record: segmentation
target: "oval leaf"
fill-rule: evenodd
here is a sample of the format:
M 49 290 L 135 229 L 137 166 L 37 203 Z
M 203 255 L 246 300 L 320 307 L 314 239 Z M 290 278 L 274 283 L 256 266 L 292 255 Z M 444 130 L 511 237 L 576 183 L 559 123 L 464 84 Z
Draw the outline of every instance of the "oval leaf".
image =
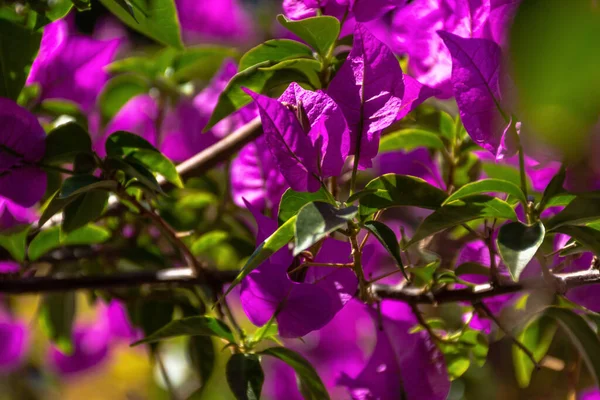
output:
M 379 210 L 399 206 L 414 206 L 429 209 L 435 209 L 439 208 L 447 197 L 445 192 L 431 185 L 422 179 L 413 176 L 392 174 L 385 174 L 373 180 L 367 184 L 363 191 L 370 191 L 366 195 L 362 196 L 359 201 L 360 205 L 360 217 L 363 221 L 369 216 Z
M 320 188 L 320 190 L 316 192 L 297 192 L 291 189 L 286 190 L 282 197 L 279 208 L 279 215 L 278 217 L 280 224 L 285 222 L 297 214 L 302 207 L 311 202 L 318 201 L 327 201 L 328 197 L 324 188 Z
M 286 39 L 273 39 L 265 42 L 251 49 L 242 56 L 239 63 L 239 70 L 242 71 L 264 61 L 273 61 L 277 62 L 295 58 L 312 58 L 313 52 L 309 47 L 297 41 Z
M 69 163 L 73 162 L 77 154 L 82 153 L 91 153 L 92 149 L 92 143 L 89 134 L 78 124 L 74 122 L 61 125 L 49 133 L 46 139 L 46 149 L 43 162 L 47 164 L 52 164 Z
M 297 255 L 328 235 L 330 233 L 346 225 L 357 214 L 358 208 L 353 206 L 342 209 L 338 209 L 329 203 L 321 202 L 313 202 L 304 206 L 299 212 L 296 220 L 295 229 L 295 242 L 294 255 Z
M 545 230 L 544 225 L 540 222 L 530 226 L 517 222 L 513 222 L 502 226 L 499 231 L 496 241 L 499 253 L 504 263 L 508 268 L 510 273 L 514 280 L 518 281 L 520 275 L 530 261 L 534 256 L 544 239 L 545 235 Z
M 241 354 L 237 353 L 232 355 L 227 364 L 226 371 L 227 381 L 231 390 L 235 396 L 237 400 L 259 400 L 264 380 L 264 374 L 258 356 L 251 354 Z
M 337 18 L 329 16 L 320 16 L 294 21 L 288 19 L 282 15 L 278 15 L 277 19 L 281 25 L 299 37 L 307 43 L 323 57 L 329 54 L 338 38 L 340 31 L 340 23 Z
M 451 195 L 444 201 L 444 205 L 451 202 L 471 195 L 489 193 L 506 193 L 518 199 L 522 204 L 527 205 L 527 199 L 522 191 L 520 187 L 511 182 L 499 179 L 483 179 L 476 182 L 469 183 L 463 186 Z

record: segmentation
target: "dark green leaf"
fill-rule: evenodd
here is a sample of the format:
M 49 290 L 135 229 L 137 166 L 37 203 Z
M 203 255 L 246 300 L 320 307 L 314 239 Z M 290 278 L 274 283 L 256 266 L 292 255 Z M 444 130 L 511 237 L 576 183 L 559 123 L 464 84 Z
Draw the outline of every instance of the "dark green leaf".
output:
M 308 203 L 315 201 L 328 201 L 328 197 L 324 188 L 320 188 L 320 190 L 316 192 L 297 192 L 291 189 L 286 190 L 282 197 L 279 208 L 279 222 L 280 224 L 284 223 L 292 217 L 298 214 L 299 210 Z
M 180 188 L 183 188 L 183 183 L 175 166 L 168 158 L 158 151 L 150 150 L 145 150 L 141 149 L 134 152 L 129 155 L 126 160 L 132 159 L 138 162 L 153 172 L 162 175 L 167 181 Z
M 0 19 L 0 60 L 3 60 L 0 64 L 0 97 L 4 97 L 12 99 L 16 101 L 25 83 L 31 65 L 38 52 L 42 35 L 40 32 L 34 32 L 3 19 Z
M 137 95 L 143 94 L 148 92 L 150 88 L 149 82 L 138 75 L 131 73 L 116 76 L 109 80 L 102 90 L 98 98 L 98 102 L 102 116 L 105 121 L 112 119 L 125 104 L 131 99 Z
M 307 43 L 323 57 L 328 57 L 335 43 L 339 36 L 340 30 L 340 23 L 337 18 L 329 16 L 321 16 L 303 19 L 296 21 L 290 20 L 282 15 L 278 15 L 277 19 L 281 25 L 299 37 Z
M 285 246 L 293 239 L 295 226 L 297 217 L 295 215 L 282 225 L 257 248 L 248 259 L 241 271 L 229 287 L 225 295 L 231 292 L 232 289 L 240 283 L 242 279 L 255 269 L 272 255 L 284 246 Z
M 99 218 L 102 214 L 108 202 L 109 194 L 107 191 L 92 190 L 78 196 L 75 200 L 66 205 L 63 212 L 64 216 L 62 223 L 62 230 L 65 234 L 76 230 Z
M 177 82 L 181 83 L 193 80 L 199 80 L 206 81 L 210 80 L 223 64 L 226 58 L 237 58 L 238 54 L 236 49 L 226 47 L 214 46 L 201 46 L 188 48 L 176 55 L 173 64 L 173 74 L 172 79 Z
M 118 157 L 121 156 L 126 156 L 139 150 L 149 150 L 159 152 L 156 148 L 146 140 L 140 136 L 135 134 L 123 131 L 117 131 L 109 136 L 105 144 L 105 149 L 108 156 Z
M 366 195 L 376 193 L 377 189 L 368 189 L 370 190 L 365 190 L 359 191 L 348 197 L 346 201 L 347 205 L 353 203 Z
M 502 226 L 499 231 L 496 241 L 499 253 L 514 280 L 518 281 L 522 272 L 534 256 L 544 239 L 545 235 L 545 230 L 544 225 L 540 222 L 530 226 L 517 222 L 512 222 Z
M 42 227 L 50 218 L 56 214 L 62 211 L 67 205 L 75 200 L 78 197 L 76 196 L 65 198 L 60 198 L 60 191 L 57 191 L 52 197 L 48 203 L 41 216 L 38 222 L 38 227 Z
M 253 354 L 243 354 L 237 353 L 232 355 L 227 364 L 226 371 L 227 381 L 231 390 L 235 396 L 237 400 L 259 400 L 264 380 L 264 374 L 258 356 Z
M 438 209 L 447 197 L 445 192 L 431 185 L 422 179 L 416 177 L 405 175 L 387 174 L 379 177 L 366 184 L 365 191 L 375 190 L 375 192 L 366 195 L 360 198 L 360 217 L 363 221 L 369 216 L 379 210 L 399 206 L 413 206 L 430 209 Z
M 204 131 L 208 130 L 221 120 L 252 101 L 251 97 L 242 90 L 242 86 L 260 94 L 268 94 L 273 89 L 292 82 L 307 83 L 316 88 L 320 86 L 319 76 L 320 64 L 317 60 L 303 59 L 295 59 L 277 63 L 269 61 L 257 64 L 238 73 L 233 77 L 220 95 L 216 106 Z
M 161 43 L 177 48 L 183 48 L 175 3 L 173 0 L 127 0 L 133 10 L 133 16 L 130 14 L 128 6 L 124 8 L 117 0 L 100 0 L 102 4 L 128 26 Z
M 105 70 L 111 74 L 123 74 L 132 73 L 139 76 L 140 75 L 149 78 L 154 78 L 157 73 L 155 62 L 152 58 L 144 57 L 138 57 L 134 56 L 115 61 L 104 68 Z M 113 77 L 109 83 L 114 79 Z
M 298 213 L 295 226 L 295 242 L 294 255 L 297 255 L 319 241 L 324 238 L 330 233 L 344 226 L 355 217 L 358 211 L 358 207 L 352 206 L 342 209 L 338 209 L 334 206 L 328 203 L 317 201 L 305 205 Z
M 117 187 L 117 182 L 110 180 L 101 180 L 101 179 L 89 174 L 83 174 L 79 175 L 74 175 L 66 179 L 62 185 L 59 197 L 61 199 L 65 199 L 69 197 L 76 196 L 94 190 L 99 190 L 114 191 Z
M 76 312 L 76 303 L 75 292 L 66 292 L 66 293 L 47 294 L 42 300 L 40 311 L 40 318 L 42 329 L 50 339 L 62 351 L 70 355 L 73 351 L 72 342 L 72 328 Z
M 557 174 L 553 177 L 545 189 L 541 200 L 538 206 L 540 212 L 543 211 L 546 206 L 551 199 L 566 192 L 563 188 L 563 186 L 566 176 L 566 171 L 563 165 Z
M 551 231 L 563 225 L 577 225 L 592 221 L 596 219 L 600 218 L 600 202 L 598 199 L 582 197 L 578 196 L 573 200 L 560 212 L 545 223 L 547 230 Z
M 552 319 L 545 316 L 540 318 L 536 318 L 527 323 L 516 337 L 518 341 L 531 351 L 535 358 L 536 362 L 540 362 L 547 352 L 551 344 L 557 329 L 557 323 Z M 520 388 L 524 388 L 528 387 L 535 367 L 528 355 L 523 352 L 519 347 L 513 345 L 512 350 L 513 360 L 517 382 Z
M 214 346 L 212 338 L 209 336 L 190 336 L 188 343 L 188 355 L 189 353 L 191 363 L 198 375 L 203 386 L 206 383 L 212 374 L 215 366 L 216 359 Z
M 600 231 L 596 229 L 586 226 L 582 226 L 564 225 L 559 227 L 554 231 L 558 232 L 563 233 L 570 236 L 582 245 L 587 249 L 592 251 L 595 255 L 600 255 Z
M 275 347 L 264 350 L 258 354 L 262 355 L 271 356 L 279 359 L 293 368 L 299 381 L 300 390 L 305 399 L 316 400 L 329 400 L 330 396 L 313 366 L 302 356 L 292 350 L 282 347 Z
M 448 228 L 456 226 L 473 220 L 485 218 L 496 218 L 514 220 L 518 220 L 513 208 L 507 203 L 497 198 L 485 195 L 475 195 L 445 205 L 432 213 L 421 223 L 408 245 L 411 245 L 433 234 Z
M 86 245 L 102 243 L 110 238 L 110 232 L 105 228 L 93 225 L 87 225 L 61 237 L 60 230 L 58 226 L 40 231 L 31 242 L 28 249 L 29 260 L 33 261 L 52 250 L 64 245 Z
M 520 174 L 519 169 L 514 167 L 510 165 L 492 162 L 482 162 L 482 167 L 483 171 L 488 178 L 499 179 L 503 180 L 508 181 L 518 186 L 520 185 Z M 527 186 L 528 190 L 531 190 L 531 183 L 529 177 L 526 177 L 527 181 Z
M 600 342 L 598 337 L 583 318 L 572 311 L 564 308 L 554 307 L 550 307 L 545 310 L 542 315 L 555 319 L 559 324 L 562 329 L 569 337 L 572 343 L 579 352 L 587 367 L 589 373 L 592 377 L 597 387 L 600 383 Z
M 135 13 L 134 14 L 133 8 L 129 0 L 114 0 L 116 4 L 117 4 L 124 10 L 137 22 L 140 22 L 136 20 Z
M 453 193 L 444 201 L 443 205 L 451 202 L 471 195 L 487 193 L 506 193 L 518 199 L 523 204 L 527 204 L 527 199 L 522 191 L 520 187 L 508 181 L 497 179 L 484 179 L 467 184 L 463 186 Z
M 16 261 L 23 262 L 25 259 L 27 237 L 30 229 L 30 225 L 20 225 L 0 232 L 0 246 L 6 249 Z
M 404 275 L 408 280 L 400 254 L 400 248 L 397 237 L 393 230 L 383 223 L 378 221 L 367 221 L 364 225 L 366 229 L 370 231 L 375 236 L 394 259 Z
M 108 158 L 105 163 L 107 167 L 123 171 L 128 178 L 137 180 L 141 184 L 153 192 L 160 193 L 164 193 L 158 182 L 152 173 L 144 166 L 140 164 L 135 160 L 127 161 L 115 158 Z
M 418 129 L 409 128 L 393 132 L 390 133 L 382 137 L 379 148 L 380 153 L 400 150 L 409 151 L 421 147 L 436 149 L 441 149 L 445 147 L 439 135 L 434 132 Z
M 72 163 L 78 153 L 90 153 L 92 150 L 92 143 L 89 134 L 78 124 L 74 122 L 70 122 L 60 126 L 50 132 L 46 140 L 46 150 L 43 162 L 49 164 Z
M 229 327 L 219 320 L 215 318 L 204 316 L 195 316 L 172 321 L 145 338 L 132 344 L 132 346 L 136 346 L 140 344 L 156 342 L 166 339 L 181 336 L 215 336 L 226 340 L 232 343 L 236 342 Z
M 312 58 L 313 52 L 309 47 L 297 41 L 285 39 L 273 39 L 265 42 L 251 49 L 242 56 L 239 65 L 239 70 L 242 71 L 255 65 L 266 61 L 277 62 L 295 58 Z

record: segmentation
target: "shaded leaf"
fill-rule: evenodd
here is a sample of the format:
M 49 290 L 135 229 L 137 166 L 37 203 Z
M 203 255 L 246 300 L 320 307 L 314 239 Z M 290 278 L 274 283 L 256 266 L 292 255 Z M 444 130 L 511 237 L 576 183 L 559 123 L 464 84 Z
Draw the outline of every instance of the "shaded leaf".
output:
M 71 232 L 61 238 L 60 229 L 58 226 L 40 231 L 29 244 L 28 251 L 29 260 L 34 261 L 48 252 L 61 246 L 78 245 L 86 245 L 102 243 L 110 238 L 110 231 L 103 227 L 92 225 L 88 225 Z
M 40 320 L 42 329 L 52 342 L 64 353 L 71 354 L 73 350 L 72 343 L 72 329 L 76 311 L 76 301 L 75 292 L 68 292 L 64 293 L 55 293 L 49 294 L 43 297 L 40 310 Z
M 118 185 L 116 181 L 108 180 L 102 180 L 90 174 L 81 174 L 77 175 L 74 175 L 66 179 L 61 187 L 59 198 L 61 199 L 65 199 L 69 197 L 77 196 L 93 190 L 103 190 L 112 191 L 116 190 Z
M 363 221 L 369 216 L 379 210 L 399 206 L 413 206 L 430 209 L 435 209 L 439 208 L 447 197 L 445 192 L 431 185 L 421 178 L 405 175 L 385 174 L 369 182 L 364 189 L 364 191 L 375 191 L 360 198 L 360 217 Z
M 295 240 L 294 255 L 297 255 L 319 241 L 324 238 L 330 233 L 344 226 L 355 217 L 358 211 L 358 207 L 352 206 L 343 209 L 339 209 L 328 203 L 317 201 L 305 205 L 298 213 L 295 225 Z
M 264 380 L 264 374 L 258 356 L 253 354 L 245 354 L 237 353 L 232 355 L 227 364 L 226 369 L 226 373 L 227 381 L 232 392 L 238 400 L 259 400 Z
M 528 322 L 516 337 L 518 341 L 531 351 L 535 358 L 536 362 L 540 362 L 547 352 L 551 344 L 557 329 L 557 324 L 551 318 L 545 317 L 536 318 Z M 517 382 L 520 388 L 524 388 L 528 387 L 535 367 L 528 355 L 524 353 L 521 349 L 513 345 L 512 350 L 513 360 Z
M 216 359 L 214 345 L 211 336 L 190 336 L 188 343 L 188 353 L 190 357 L 193 368 L 197 373 L 203 386 L 213 373 Z
M 311 202 L 318 201 L 328 201 L 328 197 L 324 188 L 321 187 L 317 192 L 297 192 L 291 189 L 287 189 L 283 195 L 279 207 L 279 214 L 278 218 L 280 224 L 284 223 L 297 214 L 302 207 Z
M 579 196 L 574 199 L 560 212 L 548 220 L 545 224 L 548 231 L 551 231 L 563 225 L 574 225 L 583 224 L 594 220 L 600 218 L 600 202 L 598 199 L 581 197 Z
M 63 212 L 64 216 L 62 223 L 62 231 L 68 233 L 78 229 L 99 218 L 102 214 L 108 202 L 109 192 L 94 190 L 92 190 L 78 196 L 74 201 L 66 205 Z
M 194 316 L 172 321 L 159 329 L 145 338 L 132 344 L 133 347 L 141 344 L 157 342 L 166 339 L 181 336 L 216 336 L 232 343 L 236 342 L 229 327 L 219 320 L 215 318 L 204 316 Z
M 98 102 L 102 116 L 106 122 L 111 120 L 132 97 L 149 92 L 150 88 L 149 80 L 132 73 L 119 75 L 109 80 L 104 87 L 98 98 Z M 119 61 L 123 62 L 124 60 Z
M 408 280 L 400 254 L 400 248 L 397 237 L 393 230 L 383 223 L 374 220 L 365 222 L 364 226 L 375 236 L 394 259 L 401 270 L 406 279 Z
M 30 229 L 30 225 L 20 225 L 4 231 L 0 232 L 0 246 L 7 250 L 16 261 L 23 262 L 25 258 L 27 237 Z
M 300 390 L 305 399 L 314 400 L 329 400 L 330 397 L 328 392 L 313 366 L 302 356 L 292 350 L 282 347 L 273 347 L 260 352 L 259 354 L 277 358 L 284 362 L 293 368 L 297 377 Z
M 445 205 L 435 211 L 423 221 L 408 244 L 411 245 L 433 234 L 448 228 L 453 227 L 474 220 L 484 218 L 497 218 L 502 219 L 517 220 L 516 214 L 513 208 L 507 203 L 497 198 L 485 195 L 474 195 Z
M 444 144 L 437 133 L 419 129 L 409 128 L 389 133 L 382 137 L 379 147 L 379 151 L 380 153 L 399 150 L 410 151 L 422 147 L 434 149 L 440 149 L 444 148 Z
M 74 122 L 69 122 L 56 128 L 49 133 L 46 139 L 46 149 L 43 162 L 49 164 L 72 163 L 78 153 L 91 153 L 92 149 L 92 143 L 89 134 L 78 124 Z
M 558 232 L 563 233 L 570 236 L 586 248 L 591 251 L 596 255 L 600 255 L 600 230 L 587 226 L 564 225 L 559 227 L 554 231 Z

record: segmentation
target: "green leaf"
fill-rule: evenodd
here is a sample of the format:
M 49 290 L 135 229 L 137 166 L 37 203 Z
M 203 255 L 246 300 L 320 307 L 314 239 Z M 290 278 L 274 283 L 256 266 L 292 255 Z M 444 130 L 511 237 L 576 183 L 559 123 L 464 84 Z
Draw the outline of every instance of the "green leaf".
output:
M 172 79 L 179 83 L 188 82 L 192 80 L 198 80 L 207 81 L 211 79 L 223 64 L 227 58 L 237 58 L 238 54 L 237 50 L 229 47 L 213 46 L 200 46 L 188 48 L 176 55 L 173 64 L 173 72 Z
M 63 212 L 64 216 L 62 223 L 62 230 L 65 234 L 76 230 L 99 218 L 103 213 L 108 201 L 109 193 L 105 191 L 91 190 L 80 195 L 73 201 L 66 205 Z
M 0 232 L 0 246 L 7 250 L 14 259 L 19 262 L 23 262 L 25 258 L 27 237 L 30 229 L 30 225 L 20 225 Z
M 553 319 L 546 317 L 537 317 L 526 324 L 516 337 L 518 341 L 531 351 L 535 359 L 538 363 L 543 359 L 551 344 L 557 329 L 557 324 Z M 528 388 L 535 366 L 527 354 L 517 346 L 512 346 L 512 350 L 513 360 L 517 382 L 520 388 Z
M 52 197 L 48 202 L 46 207 L 43 212 L 38 222 L 38 227 L 42 227 L 50 218 L 56 214 L 62 211 L 68 204 L 72 202 L 77 198 L 76 196 L 65 198 L 60 198 L 60 189 Z
M 264 355 L 274 357 L 284 362 L 293 368 L 297 377 L 300 390 L 305 399 L 316 400 L 329 400 L 330 397 L 328 392 L 313 366 L 302 356 L 292 350 L 282 347 L 273 347 L 260 352 L 259 355 Z
M 545 230 L 544 225 L 540 222 L 529 226 L 518 222 L 512 222 L 502 226 L 499 230 L 496 241 L 499 253 L 504 263 L 508 268 L 513 280 L 518 281 L 522 272 L 534 256 L 544 239 L 545 235 Z
M 297 41 L 286 39 L 273 39 L 265 42 L 251 49 L 242 56 L 239 63 L 239 71 L 242 71 L 255 65 L 266 61 L 277 62 L 297 58 L 313 58 L 313 51 L 305 45 Z
M 199 237 L 191 246 L 190 249 L 194 255 L 198 256 L 210 251 L 220 244 L 224 242 L 229 239 L 229 235 L 227 232 L 220 230 L 216 230 L 214 231 L 208 232 Z
M 60 227 L 56 226 L 51 228 L 40 231 L 31 242 L 28 249 L 29 260 L 34 261 L 50 251 L 61 246 L 76 245 L 88 245 L 102 243 L 110 238 L 110 231 L 105 228 L 93 225 L 88 225 L 71 232 L 61 238 Z
M 545 225 L 548 231 L 552 231 L 563 225 L 580 225 L 600 218 L 600 202 L 598 199 L 582 197 L 579 196 L 574 199 L 560 212 L 547 221 Z
M 116 181 L 108 180 L 101 180 L 101 179 L 89 174 L 82 174 L 78 175 L 74 175 L 66 179 L 61 187 L 59 198 L 62 199 L 83 194 L 92 190 L 98 190 L 115 191 L 118 185 Z
M 190 336 L 188 343 L 188 352 L 192 366 L 198 375 L 203 386 L 208 381 L 214 370 L 216 358 L 214 346 L 212 338 L 209 336 Z
M 40 320 L 42 329 L 52 342 L 64 353 L 71 354 L 73 350 L 72 343 L 72 329 L 76 311 L 76 301 L 75 292 L 68 292 L 64 293 L 55 293 L 49 294 L 43 297 L 40 310 Z
M 359 198 L 360 208 L 359 212 L 361 220 L 364 220 L 378 210 L 399 206 L 413 206 L 430 209 L 435 209 L 439 208 L 447 197 L 445 192 L 431 185 L 422 179 L 416 177 L 405 175 L 385 174 L 369 182 L 364 189 L 364 191 L 376 191 Z
M 252 101 L 251 97 L 242 90 L 242 86 L 260 94 L 269 94 L 270 91 L 283 85 L 287 86 L 290 82 L 305 83 L 316 88 L 320 87 L 319 74 L 320 64 L 317 60 L 303 59 L 293 59 L 278 63 L 267 61 L 257 64 L 238 73 L 233 77 L 220 95 L 216 106 L 204 131 L 208 130 L 221 120 Z
M 485 195 L 474 195 L 445 205 L 432 213 L 423 221 L 408 244 L 409 246 L 427 237 L 443 230 L 449 228 L 474 220 L 484 218 L 496 218 L 514 220 L 518 220 L 513 208 L 507 203 L 497 198 Z
M 83 111 L 77 103 L 68 100 L 60 99 L 44 99 L 39 105 L 41 115 L 42 114 L 47 114 L 55 118 L 63 116 L 68 116 L 72 118 L 83 127 L 87 127 L 88 123 L 87 117 Z M 25 87 L 29 89 L 29 86 Z
M 232 392 L 237 400 L 259 400 L 261 393 L 264 380 L 264 374 L 258 356 L 254 354 L 245 354 L 237 353 L 232 355 L 227 364 L 226 369 L 226 375 L 228 384 Z
M 545 310 L 542 315 L 555 319 L 559 324 L 562 329 L 569 337 L 572 343 L 579 352 L 587 367 L 589 373 L 592 377 L 597 387 L 600 383 L 600 342 L 597 335 L 583 318 L 567 308 L 551 307 Z
M 195 316 L 172 321 L 145 338 L 132 344 L 133 347 L 141 344 L 157 342 L 165 339 L 182 336 L 213 336 L 221 338 L 231 343 L 236 343 L 231 331 L 228 326 L 216 318 L 204 316 Z
M 181 49 L 183 45 L 181 38 L 180 29 L 174 0 L 127 0 L 132 7 L 125 7 L 116 0 L 100 0 L 103 5 L 112 13 L 128 26 L 157 41 L 166 45 Z M 129 14 L 132 9 L 133 15 Z
M 231 292 L 231 290 L 240 283 L 242 279 L 255 269 L 272 255 L 292 240 L 294 236 L 294 231 L 297 217 L 295 215 L 282 225 L 257 248 L 248 259 L 248 260 L 238 275 L 228 288 L 225 296 Z
M 519 169 L 514 167 L 510 165 L 492 162 L 482 162 L 482 167 L 483 171 L 488 178 L 505 180 L 510 182 L 520 187 L 520 174 Z M 527 187 L 531 192 L 531 182 L 528 176 L 526 176 L 527 183 Z
M 43 162 L 47 164 L 51 164 L 72 163 L 78 153 L 91 153 L 92 149 L 92 143 L 89 134 L 78 124 L 74 122 L 70 122 L 56 128 L 49 133 L 46 139 L 46 150 Z
M 179 174 L 175 166 L 168 158 L 158 151 L 152 150 L 137 150 L 129 155 L 126 159 L 126 161 L 132 159 L 138 162 L 153 172 L 162 175 L 167 181 L 180 188 L 183 188 L 183 183 Z
M 41 32 L 34 32 L 3 19 L 0 19 L 0 60 L 3 60 L 0 64 L 0 97 L 4 97 L 12 99 L 16 101 L 25 84 L 29 71 L 31 65 L 38 52 L 42 36 Z
M 321 16 L 303 19 L 296 21 L 290 20 L 281 14 L 277 16 L 278 22 L 285 28 L 299 37 L 307 43 L 320 54 L 323 58 L 329 56 L 335 43 L 339 36 L 340 30 L 340 23 L 337 18 L 329 16 Z
M 376 193 L 377 189 L 370 189 L 368 190 L 362 190 L 354 193 L 353 195 L 349 196 L 347 200 L 346 199 L 346 204 L 350 204 L 369 194 L 371 194 Z
M 471 195 L 489 193 L 491 192 L 496 193 L 506 193 L 518 199 L 522 204 L 527 205 L 527 199 L 522 191 L 520 187 L 508 181 L 497 179 L 483 179 L 481 180 L 464 185 L 446 199 L 443 204 L 444 205 L 451 202 Z
M 383 223 L 378 221 L 367 221 L 363 226 L 374 235 L 394 259 L 405 277 L 408 280 L 400 254 L 400 248 L 397 237 L 393 230 Z
M 105 167 L 113 169 L 123 171 L 128 178 L 137 180 L 141 184 L 153 192 L 165 194 L 164 192 L 153 174 L 144 166 L 134 160 L 123 160 L 116 158 L 108 158 L 105 162 Z
M 151 58 L 139 56 L 134 56 L 115 61 L 105 67 L 105 70 L 112 75 L 133 73 L 138 76 L 144 76 L 148 78 L 154 78 L 157 73 L 156 66 L 154 60 Z M 111 81 L 117 78 L 113 78 L 106 84 L 110 84 Z M 101 92 L 100 96 L 102 96 Z
M 559 195 L 566 193 L 566 191 L 563 187 L 564 182 L 566 177 L 566 171 L 563 165 L 557 174 L 553 177 L 545 189 L 541 200 L 538 206 L 539 212 L 543 211 L 550 200 Z
M 105 144 L 105 149 L 108 156 L 117 157 L 123 157 L 140 150 L 149 150 L 158 152 L 158 150 L 149 142 L 140 136 L 124 131 L 117 131 L 109 136 Z
M 146 93 L 151 89 L 148 80 L 136 74 L 130 73 L 116 76 L 108 81 L 102 90 L 98 98 L 98 102 L 102 116 L 105 121 L 110 121 L 129 100 L 138 95 Z
M 355 217 L 358 211 L 357 206 L 352 206 L 342 209 L 338 209 L 329 203 L 317 201 L 305 205 L 298 213 L 295 226 L 295 242 L 294 255 L 297 255 L 319 241 L 324 238 L 330 233 L 344 226 Z
M 324 188 L 320 188 L 317 192 L 297 192 L 291 189 L 287 189 L 283 195 L 280 203 L 278 220 L 280 224 L 284 223 L 297 214 L 302 207 L 311 202 L 318 201 L 328 201 L 328 197 Z
M 382 137 L 379 148 L 379 152 L 381 153 L 400 150 L 409 151 L 420 147 L 424 147 L 434 149 L 441 149 L 445 147 L 439 135 L 434 132 L 418 129 L 409 128 L 389 133 Z
M 558 232 L 563 233 L 570 236 L 587 249 L 591 251 L 596 255 L 600 255 L 600 231 L 596 229 L 586 226 L 582 226 L 564 225 L 559 227 L 554 231 Z

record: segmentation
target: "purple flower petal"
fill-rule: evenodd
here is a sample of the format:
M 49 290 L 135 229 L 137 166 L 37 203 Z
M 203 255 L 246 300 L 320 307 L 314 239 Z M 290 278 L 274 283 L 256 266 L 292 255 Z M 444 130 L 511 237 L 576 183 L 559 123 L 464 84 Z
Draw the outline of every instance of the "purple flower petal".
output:
M 36 167 L 20 167 L 7 174 L 0 177 L 0 195 L 5 197 L 15 203 L 24 207 L 31 207 L 41 199 L 46 191 L 47 181 L 47 176 L 44 171 Z
M 438 166 L 432 158 L 428 150 L 423 148 L 419 148 L 409 152 L 400 151 L 388 152 L 379 154 L 375 160 L 376 166 L 380 174 L 384 174 L 391 173 L 416 176 L 425 180 L 429 183 L 437 187 L 443 187 L 443 181 Z
M 41 99 L 64 99 L 73 101 L 79 104 L 83 110 L 88 111 L 94 106 L 97 96 L 109 77 L 103 68 L 113 60 L 121 40 L 100 41 L 88 37 L 70 34 L 67 20 L 58 20 L 49 25 L 45 29 L 41 45 L 40 55 L 33 64 L 28 79 L 28 83 L 38 82 L 42 89 Z
M 19 367 L 22 363 L 29 347 L 29 333 L 26 324 L 20 322 L 14 321 L 5 314 L 0 319 L 0 372 L 6 373 Z
M 111 300 L 109 304 L 103 308 L 103 314 L 102 318 L 108 323 L 110 333 L 113 338 L 122 339 L 128 341 L 133 341 L 142 337 L 143 337 L 143 332 L 139 329 L 135 328 L 131 323 L 125 305 L 119 301 L 115 300 Z
M 7 199 L 0 197 L 0 231 L 8 229 L 18 225 L 29 224 L 38 219 L 38 215 L 35 209 L 22 207 L 14 203 Z
M 452 85 L 462 122 L 473 141 L 493 154 L 498 155 L 505 131 L 510 123 L 501 108 L 501 98 L 499 85 L 501 62 L 501 49 L 494 41 L 483 39 L 465 39 L 447 32 L 438 32 L 452 55 Z
M 440 91 L 429 87 L 420 83 L 419 81 L 412 77 L 405 74 L 403 77 L 405 89 L 400 109 L 396 119 L 399 120 L 403 118 L 426 100 L 431 97 L 435 96 L 440 93 Z
M 52 367 L 61 375 L 68 376 L 78 374 L 92 369 L 100 364 L 108 358 L 108 343 L 110 338 L 109 331 L 104 323 L 88 326 L 80 326 L 75 328 L 73 334 L 73 353 L 69 355 L 64 354 L 54 346 L 50 349 L 49 356 Z
M 321 187 L 318 178 L 317 153 L 308 137 L 303 131 L 298 120 L 295 115 L 277 100 L 245 90 L 254 99 L 259 109 L 266 140 L 271 152 L 276 160 L 281 172 L 293 190 L 315 192 Z
M 340 108 L 327 94 L 321 91 L 315 92 L 303 89 L 297 83 L 292 83 L 278 100 L 297 107 L 301 104 L 310 122 L 311 128 L 309 135 L 314 147 L 320 150 L 321 176 L 325 177 L 338 176 L 350 151 L 350 133 L 343 114 Z
M 241 207 L 245 206 L 244 199 L 253 206 L 262 211 L 267 208 L 273 211 L 277 210 L 282 196 L 285 191 L 289 186 L 279 171 L 274 158 L 268 149 L 265 138 L 261 136 L 252 143 L 250 143 L 241 150 L 237 158 L 232 161 L 230 172 L 231 180 L 231 190 L 234 203 Z
M 406 0 L 353 0 L 352 10 L 354 14 L 357 22 L 365 22 L 374 20 L 397 8 L 405 6 Z
M 356 24 L 353 48 L 346 61 L 336 75 L 329 86 L 328 93 L 342 109 L 351 132 L 351 149 L 350 153 L 359 156 L 359 165 L 364 168 L 373 166 L 371 161 L 378 151 L 380 132 L 393 123 L 398 115 L 404 93 L 404 86 L 403 75 L 398 62 L 391 50 L 376 38 L 361 24 Z

